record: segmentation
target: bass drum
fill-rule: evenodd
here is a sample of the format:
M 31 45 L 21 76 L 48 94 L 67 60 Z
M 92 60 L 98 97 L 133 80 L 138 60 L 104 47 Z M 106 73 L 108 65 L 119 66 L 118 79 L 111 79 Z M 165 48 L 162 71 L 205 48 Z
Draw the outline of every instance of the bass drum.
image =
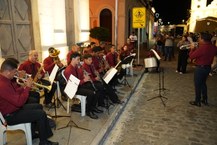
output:
M 144 60 L 145 68 L 150 68 L 157 67 L 157 65 L 156 58 L 152 57 L 148 58 L 145 58 Z

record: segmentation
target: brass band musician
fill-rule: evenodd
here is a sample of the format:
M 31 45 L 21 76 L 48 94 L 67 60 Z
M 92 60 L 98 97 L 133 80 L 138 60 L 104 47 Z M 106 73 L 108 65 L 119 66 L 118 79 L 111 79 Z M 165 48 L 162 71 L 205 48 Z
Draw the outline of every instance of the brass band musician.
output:
M 20 65 L 18 69 L 18 70 L 22 70 L 26 72 L 28 74 L 30 74 L 34 81 L 38 81 L 43 79 L 41 78 L 43 78 L 45 73 L 44 74 L 43 68 L 39 62 L 38 61 L 38 52 L 36 50 L 32 50 L 29 52 L 29 56 L 28 59 L 21 64 Z M 49 91 L 45 89 L 44 91 L 45 95 L 45 99 L 44 101 L 45 107 L 51 108 L 55 106 L 54 105 L 53 102 L 52 104 L 53 92 L 47 92 Z
M 39 145 L 57 145 L 60 143 L 56 142 L 52 142 L 47 139 L 53 135 L 53 134 L 49 124 L 47 116 L 45 110 L 44 112 L 41 104 L 35 103 L 28 104 L 26 102 L 29 96 L 29 92 L 33 83 L 32 79 L 30 78 L 26 79 L 25 83 L 24 81 L 24 86 L 19 87 L 19 88 L 14 85 L 15 84 L 11 82 L 15 76 L 17 72 L 18 62 L 16 59 L 7 59 L 2 63 L 0 73 L 0 111 L 4 117 L 6 121 L 6 125 L 14 125 L 22 123 L 31 123 L 31 128 L 32 138 L 39 138 L 40 140 Z

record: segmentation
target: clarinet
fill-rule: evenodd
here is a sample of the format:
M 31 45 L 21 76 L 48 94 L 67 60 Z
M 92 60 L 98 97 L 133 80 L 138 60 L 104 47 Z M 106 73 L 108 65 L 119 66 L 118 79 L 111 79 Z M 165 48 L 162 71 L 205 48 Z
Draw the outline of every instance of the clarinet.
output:
M 89 73 L 82 67 L 80 63 L 79 62 L 79 66 L 78 64 L 79 68 L 81 68 L 85 76 L 89 76 Z M 97 91 L 97 89 L 94 84 L 91 78 L 90 77 L 90 82 L 92 86 L 94 89 L 94 91 Z

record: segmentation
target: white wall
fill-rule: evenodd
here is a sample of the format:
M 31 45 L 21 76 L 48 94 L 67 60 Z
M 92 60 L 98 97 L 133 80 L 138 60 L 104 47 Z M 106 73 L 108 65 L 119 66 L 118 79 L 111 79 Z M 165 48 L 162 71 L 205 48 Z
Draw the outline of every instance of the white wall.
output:
M 60 59 L 65 59 L 68 51 L 68 48 L 66 44 L 66 30 L 65 11 L 65 1 L 61 0 L 38 0 L 38 7 L 39 23 L 41 40 L 42 52 L 42 60 L 44 60 L 44 58 L 48 56 L 48 48 L 52 46 L 60 50 L 60 56 L 59 54 Z

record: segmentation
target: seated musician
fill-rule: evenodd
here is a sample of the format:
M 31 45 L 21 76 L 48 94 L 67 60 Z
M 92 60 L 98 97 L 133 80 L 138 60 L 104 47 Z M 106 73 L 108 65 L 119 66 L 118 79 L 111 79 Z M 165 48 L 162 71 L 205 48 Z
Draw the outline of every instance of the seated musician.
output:
M 75 52 L 79 52 L 80 51 L 80 47 L 77 45 L 75 44 L 71 46 L 71 49 L 68 53 L 66 57 L 68 58 L 66 58 L 67 60 L 67 64 L 68 66 L 71 62 L 71 57 L 70 59 L 72 53 L 73 54 Z
M 34 81 L 35 82 L 41 81 L 42 80 L 42 84 L 44 82 L 44 83 L 48 83 L 48 84 L 47 84 L 45 85 L 49 85 L 49 84 L 50 83 L 46 81 L 43 81 L 42 78 L 43 78 L 44 74 L 43 68 L 39 62 L 38 61 L 38 52 L 35 50 L 31 50 L 29 53 L 29 55 L 28 60 L 25 61 L 21 64 L 20 65 L 18 69 L 21 70 L 25 71 L 28 74 L 30 74 Z M 54 104 L 52 103 L 52 99 L 54 94 L 55 93 L 50 91 L 50 92 L 46 89 L 44 89 L 45 96 L 45 100 L 44 101 L 45 107 L 50 108 L 54 108 Z
M 83 60 L 84 62 L 82 66 L 82 67 L 89 75 L 91 79 L 99 94 L 98 101 L 98 106 L 105 107 L 106 107 L 105 104 L 104 100 L 106 95 L 110 98 L 113 103 L 121 103 L 117 95 L 111 87 L 105 83 L 103 83 L 100 76 L 98 71 L 96 70 L 92 60 L 92 56 L 91 54 L 87 54 L 83 56 Z
M 43 111 L 42 107 L 43 106 L 37 103 L 27 104 L 26 104 L 33 82 L 31 78 L 26 79 L 23 86 L 18 91 L 12 83 L 11 81 L 14 77 L 17 72 L 17 66 L 18 66 L 17 62 L 11 59 L 7 59 L 2 63 L 0 71 L 0 111 L 3 115 L 8 125 L 14 125 L 22 123 L 26 123 L 30 122 L 31 124 L 32 134 L 32 138 L 37 138 L 41 139 L 39 145 L 57 145 L 60 143 L 56 142 L 52 142 L 48 140 L 47 139 L 53 135 L 52 131 L 49 125 L 48 119 L 45 111 Z M 37 129 L 38 135 L 36 132 Z
M 80 68 L 78 68 L 78 66 L 80 63 L 80 54 L 77 52 L 75 52 L 71 54 L 71 62 L 66 68 L 64 72 L 64 74 L 67 80 L 68 80 L 71 74 L 78 78 L 80 81 L 80 85 L 79 83 L 78 89 L 76 93 L 77 94 L 87 96 L 86 112 L 87 116 L 88 116 L 93 119 L 98 119 L 98 116 L 94 113 L 101 113 L 102 111 L 103 110 L 99 110 L 96 106 L 97 102 L 97 93 L 95 89 L 93 87 L 90 81 L 90 77 L 88 75 L 84 74 L 83 70 Z
M 49 56 L 46 58 L 45 58 L 43 62 L 44 70 L 48 72 L 49 74 L 50 75 L 52 71 L 56 64 L 59 68 L 60 69 L 64 67 L 64 66 L 62 62 L 60 60 L 58 54 L 59 56 L 60 51 L 52 47 L 51 46 L 48 50 L 49 52 Z M 52 86 L 52 88 L 50 92 L 50 93 L 54 95 L 55 92 L 57 87 L 55 83 Z M 63 101 L 67 101 L 67 97 L 63 95 L 61 97 L 61 98 Z M 61 92 L 62 94 L 63 94 L 63 92 Z M 62 89 L 60 90 L 62 91 Z

